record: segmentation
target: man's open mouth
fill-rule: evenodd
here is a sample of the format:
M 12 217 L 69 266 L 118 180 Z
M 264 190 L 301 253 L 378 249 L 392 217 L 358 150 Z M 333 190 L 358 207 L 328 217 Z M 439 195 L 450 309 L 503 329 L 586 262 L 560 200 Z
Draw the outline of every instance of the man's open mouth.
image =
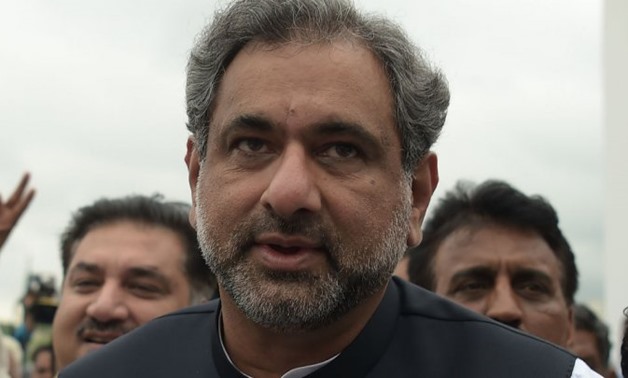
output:
M 298 252 L 301 248 L 301 247 L 296 246 L 290 247 L 286 247 L 275 244 L 269 244 L 270 247 L 277 251 L 281 253 L 290 254 Z

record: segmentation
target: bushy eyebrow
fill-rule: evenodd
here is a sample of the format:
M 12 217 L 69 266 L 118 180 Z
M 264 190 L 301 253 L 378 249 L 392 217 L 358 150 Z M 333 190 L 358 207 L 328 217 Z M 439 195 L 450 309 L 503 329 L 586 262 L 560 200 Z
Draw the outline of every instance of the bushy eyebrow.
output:
M 477 267 L 473 267 L 456 272 L 452 277 L 450 281 L 450 289 L 454 288 L 456 283 L 469 278 L 485 280 L 488 281 L 493 279 L 497 273 L 495 269 L 489 267 L 479 266 Z M 552 281 L 550 276 L 544 272 L 536 269 L 526 268 L 517 268 L 511 275 L 511 281 L 516 282 L 528 282 L 532 281 L 541 282 L 547 285 L 552 285 Z
M 333 120 L 319 122 L 315 124 L 311 128 L 306 131 L 306 136 L 344 136 L 352 138 L 366 147 L 373 151 L 380 151 L 386 143 L 380 140 L 360 124 L 352 122 Z M 244 114 L 235 118 L 227 124 L 221 136 L 221 140 L 228 140 L 230 134 L 245 131 L 270 132 L 278 128 L 273 122 L 262 116 L 253 114 Z
M 456 282 L 470 277 L 477 278 L 481 278 L 490 279 L 494 278 L 496 274 L 496 270 L 492 268 L 483 266 L 476 266 L 478 267 L 473 267 L 466 269 L 461 270 L 455 273 L 452 277 L 451 282 Z
M 151 267 L 132 267 L 125 272 L 125 279 L 140 278 L 145 278 L 155 280 L 166 288 L 170 288 L 170 282 L 164 274 L 159 271 L 155 268 Z
M 245 115 L 240 115 L 229 122 L 223 129 L 218 137 L 220 141 L 224 143 L 229 140 L 231 135 L 241 132 L 271 132 L 274 128 L 272 123 L 264 117 L 256 115 L 247 114 Z
M 84 262 L 78 262 L 77 264 L 73 266 L 70 270 L 69 275 L 72 275 L 74 273 L 83 272 L 93 274 L 102 274 L 103 272 L 102 268 L 95 264 L 88 263 Z
M 257 115 L 250 114 L 246 114 L 237 117 L 233 120 L 227 125 L 226 131 L 234 130 L 247 129 L 263 131 L 270 131 L 274 128 L 272 122 L 261 116 Z
M 536 269 L 524 268 L 520 268 L 515 271 L 513 275 L 513 280 L 520 281 L 537 281 L 542 282 L 548 284 L 552 283 L 551 277 L 546 273 L 542 271 Z
M 383 145 L 376 136 L 369 132 L 362 126 L 356 123 L 340 121 L 331 121 L 327 122 L 323 122 L 315 125 L 313 129 L 313 133 L 324 136 L 347 136 L 356 140 L 371 150 L 380 150 Z

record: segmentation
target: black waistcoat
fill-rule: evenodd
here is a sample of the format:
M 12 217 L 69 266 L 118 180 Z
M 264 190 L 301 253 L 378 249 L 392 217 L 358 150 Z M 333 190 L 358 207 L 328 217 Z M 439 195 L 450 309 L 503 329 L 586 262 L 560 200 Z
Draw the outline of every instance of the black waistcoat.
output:
M 393 278 L 379 307 L 365 328 L 351 344 L 333 361 L 307 377 L 451 377 L 480 378 L 494 377 L 523 378 L 567 378 L 571 376 L 576 357 L 558 347 L 476 314 L 411 284 Z M 87 377 L 92 378 L 172 378 L 242 377 L 230 364 L 224 354 L 217 335 L 217 315 L 220 301 L 216 300 L 210 303 L 185 309 L 159 318 L 116 340 L 101 349 L 75 362 L 60 374 L 61 378 Z

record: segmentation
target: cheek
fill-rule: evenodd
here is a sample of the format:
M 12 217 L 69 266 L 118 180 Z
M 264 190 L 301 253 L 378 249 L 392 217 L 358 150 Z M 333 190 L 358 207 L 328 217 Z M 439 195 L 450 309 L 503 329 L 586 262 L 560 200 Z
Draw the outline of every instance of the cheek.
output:
M 566 324 L 569 317 L 569 312 L 567 309 L 565 304 L 560 301 L 556 300 L 552 300 L 545 303 L 530 303 L 531 310 L 539 316 L 549 319 L 564 321 Z
M 570 327 L 569 314 L 562 304 L 558 303 L 550 303 L 542 305 L 531 305 L 528 311 L 528 318 L 527 322 L 530 327 L 534 327 L 543 332 L 550 333 L 556 335 L 561 335 L 569 332 Z
M 401 214 L 407 211 L 401 204 L 401 200 L 398 194 L 398 187 L 396 192 L 389 190 L 387 195 L 377 191 L 339 190 L 327 192 L 332 194 L 326 202 L 326 211 L 331 219 L 332 225 L 344 244 L 358 252 L 346 258 L 355 261 L 367 261 L 373 259 L 375 255 L 393 253 L 393 251 L 375 250 L 384 246 L 383 241 L 387 240 L 391 244 L 399 237 L 405 247 L 406 228 L 400 230 L 400 221 L 395 217 L 395 213 Z M 405 224 L 408 220 L 401 220 Z
M 53 329 L 59 328 L 57 329 L 66 331 L 70 328 L 77 325 L 85 316 L 87 306 L 89 302 L 86 298 L 65 292 L 63 295 L 65 300 L 62 300 L 55 314 L 53 325 L 54 325 Z
M 383 230 L 381 215 L 377 208 L 378 204 L 368 201 L 361 201 L 350 195 L 341 195 L 338 190 L 332 195 L 333 199 L 326 201 L 326 209 L 324 210 L 331 219 L 331 226 L 338 235 L 340 237 L 351 240 L 354 244 L 368 244 L 371 238 L 379 234 L 378 230 Z
M 77 352 L 78 345 L 76 343 L 76 329 L 84 317 L 85 312 L 71 298 L 60 304 L 56 312 L 52 329 L 52 338 L 57 356 L 63 365 L 70 363 L 74 359 Z M 67 305 L 72 303 L 72 307 Z
M 343 187 L 339 185 L 335 187 L 330 186 L 322 190 L 328 209 L 332 216 L 347 226 L 363 236 L 368 235 L 367 230 L 384 230 L 390 228 L 394 218 L 392 209 L 400 209 L 402 198 L 399 192 L 399 187 L 391 187 L 387 185 L 374 186 L 364 183 L 361 185 Z
M 212 228 L 211 232 L 214 233 L 219 232 L 222 227 L 214 227 L 213 224 L 217 219 L 221 223 L 225 223 L 232 212 L 225 211 L 230 207 L 234 207 L 230 203 L 229 198 L 225 192 L 221 192 L 211 185 L 200 185 L 197 192 L 196 204 L 197 208 L 196 211 L 197 230 L 203 228 L 207 229 L 208 227 Z
M 234 178 L 229 174 L 225 174 L 227 178 L 221 177 L 217 180 L 217 175 L 210 172 L 206 174 L 201 174 L 197 195 L 197 204 L 204 212 L 205 217 L 211 219 L 217 219 L 224 222 L 231 218 L 240 218 L 239 212 L 243 212 L 245 208 L 250 208 L 259 201 L 263 188 L 261 184 L 261 180 L 249 179 L 244 177 Z

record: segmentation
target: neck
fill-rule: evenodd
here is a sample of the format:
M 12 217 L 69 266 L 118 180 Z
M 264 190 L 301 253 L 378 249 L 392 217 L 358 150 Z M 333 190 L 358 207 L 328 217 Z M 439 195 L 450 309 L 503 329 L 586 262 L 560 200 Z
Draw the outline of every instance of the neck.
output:
M 259 377 L 280 377 L 288 371 L 297 367 L 309 365 L 324 361 L 338 354 L 348 346 L 362 330 L 377 308 L 383 297 L 385 291 L 385 287 L 361 303 L 332 324 L 315 330 L 288 332 L 283 332 L 261 326 L 248 319 L 235 304 L 226 292 L 221 290 L 221 308 L 223 328 L 223 341 L 226 349 L 232 361 L 241 371 L 250 376 Z

